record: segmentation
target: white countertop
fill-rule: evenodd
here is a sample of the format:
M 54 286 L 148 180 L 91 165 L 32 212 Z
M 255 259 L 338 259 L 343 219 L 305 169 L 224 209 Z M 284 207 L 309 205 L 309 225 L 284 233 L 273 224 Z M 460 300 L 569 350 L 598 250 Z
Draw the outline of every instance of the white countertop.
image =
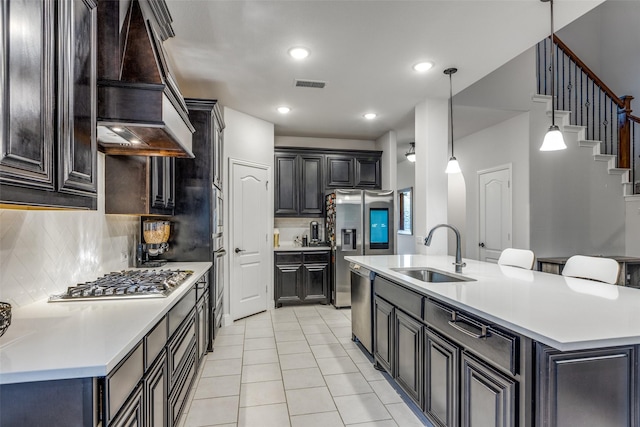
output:
M 462 275 L 477 280 L 469 282 L 441 283 L 426 283 L 389 269 L 400 267 L 430 267 L 449 273 L 454 273 L 453 256 L 401 255 L 387 256 L 349 256 L 344 259 L 359 264 L 425 295 L 430 296 L 562 351 L 634 344 L 640 344 L 640 290 L 551 274 L 465 259 L 467 266 L 463 268 Z
M 168 263 L 161 268 L 192 270 L 193 274 L 166 298 L 76 301 L 48 303 L 46 299 L 12 310 L 12 323 L 0 340 L 0 384 L 71 378 L 104 377 L 151 329 L 211 266 L 211 262 L 186 262 L 182 263 Z

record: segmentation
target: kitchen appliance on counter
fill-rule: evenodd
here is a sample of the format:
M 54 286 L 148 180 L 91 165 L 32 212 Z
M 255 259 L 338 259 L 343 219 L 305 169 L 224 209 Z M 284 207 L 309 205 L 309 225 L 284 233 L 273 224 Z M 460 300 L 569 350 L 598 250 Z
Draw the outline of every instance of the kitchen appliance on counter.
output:
M 189 270 L 180 270 L 160 269 L 158 270 L 128 270 L 109 273 L 95 280 L 69 287 L 65 293 L 50 296 L 48 301 L 53 302 L 116 299 L 149 298 L 159 298 L 166 297 L 189 277 L 193 272 Z
M 145 242 L 137 245 L 136 252 L 136 266 L 143 268 L 154 268 L 163 266 L 167 261 L 156 257 L 167 251 L 169 247 L 168 241 L 170 236 L 171 228 L 171 222 L 164 220 L 145 220 L 142 224 L 142 235 Z
M 312 221 L 310 222 L 309 241 L 310 245 L 316 245 L 320 242 L 319 233 L 319 223 L 316 221 Z
M 394 190 L 369 190 L 337 189 L 325 195 L 326 209 L 326 232 L 327 238 L 332 244 L 332 283 L 331 300 L 336 308 L 351 307 L 351 284 L 349 268 L 349 264 L 343 257 L 348 256 L 375 255 L 391 255 L 395 253 L 394 242 Z

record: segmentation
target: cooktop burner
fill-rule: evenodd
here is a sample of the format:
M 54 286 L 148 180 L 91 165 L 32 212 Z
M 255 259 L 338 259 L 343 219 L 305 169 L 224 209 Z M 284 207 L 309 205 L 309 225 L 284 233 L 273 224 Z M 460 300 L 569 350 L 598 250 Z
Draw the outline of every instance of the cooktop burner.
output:
M 156 298 L 166 297 L 194 272 L 187 270 L 179 270 L 159 269 L 157 270 L 127 270 L 109 273 L 93 281 L 68 287 L 66 294 L 50 295 L 49 302 L 74 301 L 100 299 Z

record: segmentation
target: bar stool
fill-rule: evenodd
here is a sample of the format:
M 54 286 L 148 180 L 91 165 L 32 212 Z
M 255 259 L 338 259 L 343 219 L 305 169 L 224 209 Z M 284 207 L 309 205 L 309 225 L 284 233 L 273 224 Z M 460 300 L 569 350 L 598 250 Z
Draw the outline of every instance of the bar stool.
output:
M 620 267 L 617 261 L 609 258 L 578 255 L 574 255 L 568 259 L 562 272 L 563 276 L 580 278 L 593 280 L 610 284 L 615 284 L 618 278 Z
M 523 249 L 505 248 L 502 252 L 498 260 L 498 265 L 503 265 L 517 267 L 530 270 L 533 268 L 535 257 L 534 252 L 530 250 Z

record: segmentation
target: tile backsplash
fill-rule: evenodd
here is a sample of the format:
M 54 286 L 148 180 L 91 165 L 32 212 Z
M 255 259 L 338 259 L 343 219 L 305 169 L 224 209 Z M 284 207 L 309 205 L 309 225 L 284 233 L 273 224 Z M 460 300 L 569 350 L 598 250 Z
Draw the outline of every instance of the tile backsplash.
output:
M 319 224 L 319 234 L 320 240 L 324 240 L 324 222 L 323 218 L 285 218 L 282 217 L 274 219 L 274 228 L 278 229 L 280 233 L 280 245 L 292 245 L 294 240 L 298 235 L 301 240 L 304 235 L 310 236 L 310 228 L 309 223 L 316 220 Z
M 133 266 L 135 245 L 139 234 L 139 216 L 104 215 L 104 155 L 100 154 L 98 164 L 99 189 L 97 211 L 53 211 L 0 209 L 0 300 L 8 302 L 17 307 L 45 298 L 51 294 L 63 292 L 68 286 L 94 279 L 105 273 Z

